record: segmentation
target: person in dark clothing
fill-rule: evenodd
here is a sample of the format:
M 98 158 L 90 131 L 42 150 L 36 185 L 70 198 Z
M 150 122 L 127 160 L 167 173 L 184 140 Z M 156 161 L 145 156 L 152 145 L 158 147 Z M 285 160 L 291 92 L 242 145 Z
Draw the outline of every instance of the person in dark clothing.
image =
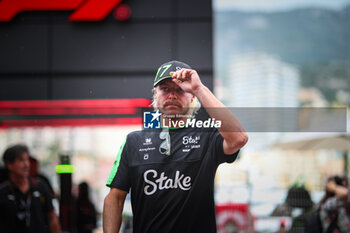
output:
M 288 216 L 292 217 L 292 223 L 291 228 L 287 231 L 290 233 L 305 233 L 305 226 L 308 214 L 312 211 L 313 205 L 314 205 L 309 192 L 303 185 L 301 186 L 294 186 L 289 189 L 287 195 L 285 202 L 276 206 L 271 215 L 272 216 Z
M 311 212 L 314 205 L 309 192 L 304 186 L 300 186 L 302 187 L 294 187 L 290 189 L 289 190 L 287 195 L 286 202 L 289 206 L 293 208 L 292 213 L 292 217 L 293 217 L 291 229 L 287 232 L 292 233 L 301 233 L 305 232 L 305 226 L 307 217 L 310 212 Z M 300 211 L 300 213 L 295 214 L 296 209 Z
M 216 224 L 214 193 L 214 180 L 217 168 L 222 163 L 231 163 L 235 161 L 241 148 L 247 143 L 248 137 L 244 129 L 235 117 L 214 95 L 201 81 L 198 73 L 185 63 L 177 61 L 170 61 L 160 66 L 153 83 L 154 99 L 153 106 L 156 110 L 151 117 L 148 125 L 152 127 L 157 123 L 158 128 L 133 132 L 129 134 L 120 149 L 107 181 L 110 191 L 104 200 L 103 221 L 103 228 L 105 233 L 114 233 L 119 231 L 122 220 L 122 212 L 126 195 L 130 190 L 133 215 L 133 233 L 192 233 L 196 232 L 207 233 L 217 233 Z M 202 128 L 203 121 L 197 121 L 193 116 L 193 106 L 198 100 L 211 117 L 207 122 L 216 120 L 219 126 Z M 196 124 L 192 128 L 188 127 L 189 122 Z M 164 124 L 160 124 L 161 118 Z
M 5 165 L 9 172 L 9 179 L 0 185 L 0 229 L 1 233 L 48 233 L 46 232 L 56 233 L 60 233 L 60 227 L 58 219 L 53 209 L 51 196 L 46 185 L 39 180 L 30 178 L 29 171 L 30 166 L 29 159 L 29 149 L 24 145 L 17 144 L 6 149 L 3 155 L 3 160 Z
M 30 156 L 30 176 L 35 179 L 39 179 L 44 183 L 46 184 L 51 194 L 52 198 L 55 198 L 56 196 L 54 191 L 50 182 L 46 176 L 40 173 L 39 172 L 39 163 L 37 159 L 32 156 Z
M 93 229 L 97 228 L 96 227 L 96 211 L 94 206 L 89 196 L 89 185 L 85 182 L 83 182 L 78 185 L 79 189 L 78 198 L 76 203 L 77 209 L 77 227 L 78 233 L 92 233 Z

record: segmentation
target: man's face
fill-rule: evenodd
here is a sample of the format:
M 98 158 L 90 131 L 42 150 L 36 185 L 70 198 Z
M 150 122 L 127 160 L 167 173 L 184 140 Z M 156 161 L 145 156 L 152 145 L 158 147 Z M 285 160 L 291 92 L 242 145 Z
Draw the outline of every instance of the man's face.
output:
M 27 177 L 29 176 L 30 168 L 30 164 L 29 157 L 28 153 L 25 152 L 18 156 L 13 163 L 8 163 L 7 166 L 12 175 L 23 177 Z
M 179 114 L 186 115 L 194 98 L 192 94 L 185 92 L 175 83 L 170 79 L 166 79 L 156 86 L 154 93 L 154 99 L 156 100 L 158 109 L 164 114 L 168 115 L 172 115 Z

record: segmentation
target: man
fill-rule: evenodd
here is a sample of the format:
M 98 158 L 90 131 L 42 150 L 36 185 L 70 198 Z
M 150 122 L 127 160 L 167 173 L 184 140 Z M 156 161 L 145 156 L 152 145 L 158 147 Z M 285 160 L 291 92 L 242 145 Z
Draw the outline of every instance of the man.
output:
M 47 232 L 56 233 L 60 232 L 60 228 L 58 219 L 53 209 L 51 196 L 46 185 L 38 180 L 31 179 L 30 177 L 29 149 L 24 145 L 17 144 L 6 149 L 3 155 L 3 160 L 5 165 L 9 172 L 9 179 L 0 185 L 0 231 L 3 233 L 36 233 L 40 232 L 45 233 Z
M 154 107 L 162 113 L 161 120 L 163 129 L 151 130 L 146 129 L 140 132 L 133 132 L 128 135 L 118 154 L 107 183 L 111 188 L 105 199 L 103 217 L 103 227 L 105 233 L 115 233 L 119 231 L 122 219 L 123 205 L 127 194 L 131 189 L 131 198 L 133 214 L 133 233 L 193 233 L 197 232 L 206 233 L 216 232 L 214 193 L 214 177 L 219 164 L 225 162 L 232 162 L 236 159 L 238 152 L 247 142 L 247 136 L 242 126 L 229 110 L 202 83 L 196 71 L 183 62 L 172 61 L 162 65 L 158 70 L 154 82 Z M 218 129 L 213 128 L 204 130 L 193 127 L 185 127 L 183 123 L 193 119 L 192 113 L 197 98 L 212 118 L 222 123 Z

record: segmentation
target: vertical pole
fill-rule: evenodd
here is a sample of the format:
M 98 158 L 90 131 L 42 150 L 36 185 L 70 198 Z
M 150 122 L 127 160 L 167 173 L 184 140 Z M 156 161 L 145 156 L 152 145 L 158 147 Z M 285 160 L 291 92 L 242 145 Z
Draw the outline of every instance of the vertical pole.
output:
M 60 163 L 61 164 L 56 167 L 57 174 L 58 172 L 60 179 L 60 219 L 62 232 L 72 232 L 72 210 L 73 212 L 72 203 L 72 179 L 73 167 L 70 163 L 70 156 L 68 155 L 60 155 Z

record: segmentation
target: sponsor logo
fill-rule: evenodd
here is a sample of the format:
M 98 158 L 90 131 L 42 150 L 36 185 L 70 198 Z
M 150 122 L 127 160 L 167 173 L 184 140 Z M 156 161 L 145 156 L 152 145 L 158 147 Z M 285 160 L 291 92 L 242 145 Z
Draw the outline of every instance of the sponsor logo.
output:
M 145 154 L 144 156 L 144 160 L 148 160 L 149 156 L 149 154 Z
M 161 127 L 160 120 L 161 113 L 157 110 L 158 111 L 144 112 L 143 115 L 143 125 L 144 129 L 156 129 Z
M 189 152 L 191 149 L 200 148 L 200 145 L 198 143 L 200 139 L 200 136 L 195 136 L 194 138 L 191 136 L 184 136 L 182 142 L 184 146 L 185 144 L 185 148 L 181 151 L 185 152 Z
M 151 145 L 152 143 L 151 138 L 146 138 L 144 143 L 142 144 L 145 145 Z
M 151 195 L 155 193 L 155 192 L 159 190 L 170 189 L 180 189 L 184 191 L 187 191 L 191 189 L 191 177 L 180 173 L 181 172 L 177 170 L 174 178 L 170 178 L 166 176 L 164 172 L 160 173 L 159 177 L 157 171 L 152 169 L 153 170 L 147 170 L 144 174 L 144 180 L 147 185 L 145 185 L 144 189 L 144 193 L 147 195 Z
M 42 11 L 61 10 L 65 10 L 69 11 L 76 10 L 69 16 L 69 21 L 100 21 L 104 19 L 116 6 L 120 4 L 122 0 L 97 1 L 95 0 L 29 0 L 2 0 L 0 3 L 0 21 L 7 22 L 14 18 L 19 12 L 24 11 Z
M 183 142 L 182 140 L 183 145 L 192 144 L 197 144 L 200 139 L 200 136 L 196 136 L 195 138 L 192 138 L 192 136 L 184 136 L 183 138 Z
M 149 147 L 145 148 L 140 148 L 139 150 L 140 152 L 144 152 L 151 151 L 157 149 L 154 147 Z

